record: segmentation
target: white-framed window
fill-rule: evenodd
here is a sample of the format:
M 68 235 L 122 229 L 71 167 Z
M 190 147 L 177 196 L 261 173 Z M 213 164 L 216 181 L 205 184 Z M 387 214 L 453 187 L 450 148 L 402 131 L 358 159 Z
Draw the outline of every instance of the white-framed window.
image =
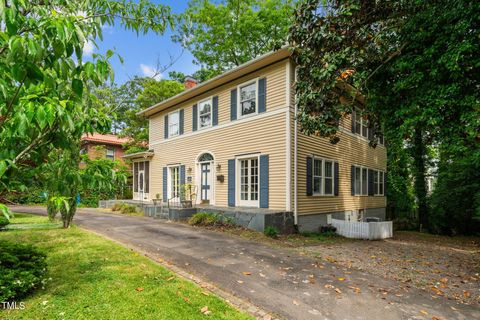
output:
M 384 178 L 385 172 L 375 170 L 374 173 L 374 194 L 378 196 L 383 196 L 384 194 Z
M 168 168 L 169 175 L 168 173 L 168 195 L 169 199 L 178 198 L 180 197 L 180 166 L 172 166 Z
M 239 118 L 254 114 L 256 114 L 258 110 L 257 102 L 258 100 L 258 79 L 238 86 L 239 106 L 238 110 L 239 114 Z
M 313 157 L 313 195 L 334 195 L 334 162 L 323 158 Z
M 255 207 L 259 207 L 259 156 L 249 157 L 241 158 L 237 159 L 238 175 L 239 179 L 238 180 L 237 190 L 239 190 L 239 204 L 242 206 Z
M 106 158 L 110 160 L 114 160 L 115 158 L 115 151 L 113 147 L 107 147 L 106 150 Z
M 178 110 L 169 114 L 168 119 L 168 136 L 171 137 L 179 135 L 179 127 L 180 117 L 179 112 Z
M 361 114 L 361 110 L 357 108 L 355 108 L 355 132 L 360 135 L 366 138 L 368 138 L 368 131 L 371 130 L 368 126 L 368 120 L 364 119 Z M 384 145 L 384 138 L 383 134 L 380 134 L 378 138 L 378 143 L 382 145 Z
M 354 169 L 354 194 L 357 195 L 361 195 L 365 196 L 368 195 L 368 169 L 365 167 L 355 166 Z
M 360 135 L 364 137 L 368 138 L 368 130 L 369 132 L 368 124 L 368 120 L 364 119 L 364 118 L 360 109 L 356 108 L 355 111 L 355 132 Z
M 198 119 L 199 129 L 210 127 L 212 122 L 212 98 L 208 98 L 208 99 L 202 101 L 198 103 Z

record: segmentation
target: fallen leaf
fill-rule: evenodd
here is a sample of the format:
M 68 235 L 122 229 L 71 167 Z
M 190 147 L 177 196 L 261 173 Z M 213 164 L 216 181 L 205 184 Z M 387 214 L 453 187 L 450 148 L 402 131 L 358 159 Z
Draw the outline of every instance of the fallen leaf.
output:
M 208 292 L 202 291 L 202 294 L 206 296 L 209 296 L 209 293 Z
M 205 307 L 201 308 L 200 312 L 201 310 L 201 314 L 202 313 L 206 315 L 212 314 L 211 313 L 211 312 L 208 307 L 209 306 L 203 306 Z
M 240 280 L 237 280 L 237 281 L 239 284 L 243 284 L 244 282 Z
M 339 294 L 343 293 L 342 292 L 339 288 L 335 288 L 335 291 Z
M 337 281 L 345 281 L 345 278 L 341 277 L 337 279 L 339 280 Z
M 330 284 L 327 284 L 323 287 L 330 289 L 336 288 L 334 286 Z
M 421 313 L 424 315 L 428 315 L 428 312 L 424 310 L 420 310 L 420 314 Z
M 293 300 L 293 304 L 297 306 L 299 306 L 299 302 L 295 300 Z
M 166 280 L 169 281 L 170 281 L 174 279 L 173 275 L 172 277 L 170 277 Z
M 145 290 L 143 289 L 145 288 L 139 287 L 135 289 L 137 292 L 141 292 Z
M 464 298 L 468 299 L 469 297 L 470 299 L 471 293 L 467 291 L 466 291 L 464 291 L 463 294 Z
M 242 272 L 243 274 L 247 276 L 251 275 L 251 272 Z

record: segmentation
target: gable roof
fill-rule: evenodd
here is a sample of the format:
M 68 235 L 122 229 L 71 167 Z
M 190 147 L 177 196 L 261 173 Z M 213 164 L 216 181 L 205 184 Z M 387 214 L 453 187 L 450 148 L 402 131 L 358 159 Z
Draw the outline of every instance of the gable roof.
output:
M 83 142 L 85 141 L 90 142 L 103 143 L 113 145 L 122 145 L 130 141 L 130 139 L 128 138 L 121 138 L 117 135 L 113 134 L 104 134 L 94 133 L 92 134 L 83 134 L 81 138 L 82 143 Z
M 154 105 L 144 110 L 137 113 L 137 115 L 142 115 L 149 117 L 159 112 L 199 95 L 216 88 L 220 86 L 244 75 L 257 70 L 261 68 L 282 60 L 288 58 L 291 54 L 288 46 L 281 47 L 281 49 L 267 53 L 243 64 L 235 68 L 225 72 L 211 79 L 201 83 L 196 86 L 168 99 Z

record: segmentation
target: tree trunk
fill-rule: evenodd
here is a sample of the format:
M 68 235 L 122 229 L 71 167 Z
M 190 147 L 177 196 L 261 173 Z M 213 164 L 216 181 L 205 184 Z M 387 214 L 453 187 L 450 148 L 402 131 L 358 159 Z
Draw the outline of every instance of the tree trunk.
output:
M 412 153 L 414 169 L 414 187 L 415 195 L 417 199 L 418 209 L 419 225 L 419 229 L 429 229 L 429 222 L 427 201 L 426 176 L 426 164 L 425 160 L 426 154 L 426 149 L 423 140 L 423 134 L 421 129 L 415 129 L 414 138 L 412 149 Z

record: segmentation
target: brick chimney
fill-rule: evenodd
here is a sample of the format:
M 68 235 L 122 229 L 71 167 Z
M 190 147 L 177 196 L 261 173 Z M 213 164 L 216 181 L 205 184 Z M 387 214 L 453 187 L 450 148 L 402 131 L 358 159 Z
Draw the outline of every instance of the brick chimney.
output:
M 197 84 L 197 80 L 192 77 L 188 76 L 186 76 L 184 81 L 184 85 L 187 90 L 192 88 L 196 86 Z

